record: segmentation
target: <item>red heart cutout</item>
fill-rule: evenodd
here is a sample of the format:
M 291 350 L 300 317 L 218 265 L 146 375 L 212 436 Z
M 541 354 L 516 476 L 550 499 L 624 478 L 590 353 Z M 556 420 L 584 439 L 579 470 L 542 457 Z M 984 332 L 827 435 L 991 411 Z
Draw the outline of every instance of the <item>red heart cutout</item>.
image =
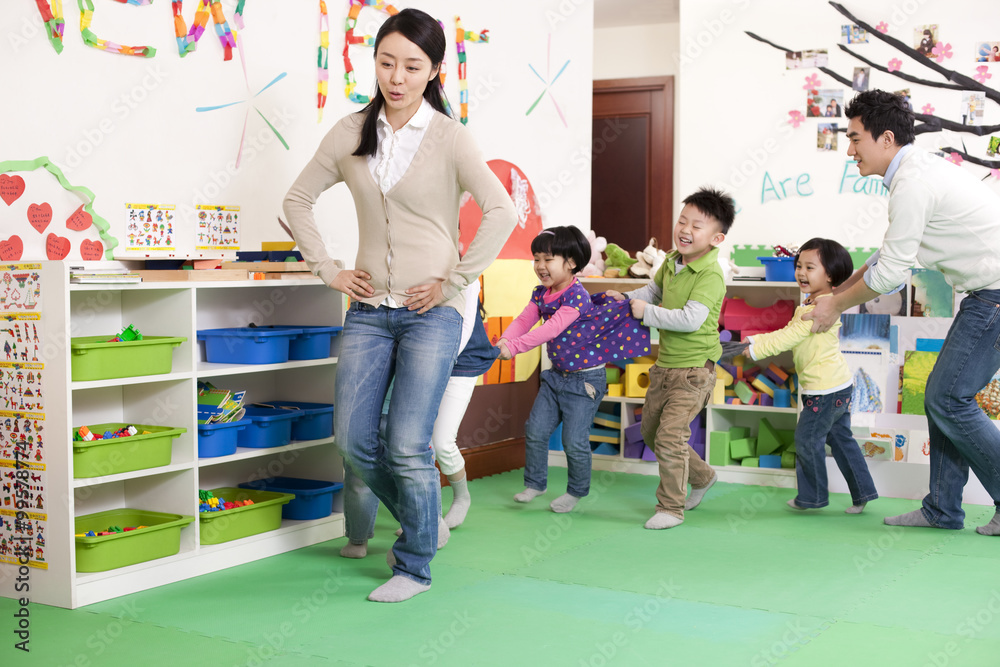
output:
M 83 210 L 84 206 L 83 204 L 66 220 L 66 227 L 71 230 L 78 231 L 82 231 L 88 228 L 92 223 L 92 215 Z
M 51 221 L 52 215 L 52 211 L 51 206 L 46 202 L 41 204 L 31 204 L 28 208 L 27 215 L 29 222 L 39 233 L 43 233 Z
M 71 246 L 69 239 L 60 237 L 53 233 L 49 233 L 46 242 L 46 255 L 49 260 L 60 260 L 65 258 L 69 253 Z
M 21 196 L 25 189 L 25 184 L 23 178 L 19 176 L 10 176 L 6 174 L 0 174 L 0 198 L 9 206 Z
M 80 248 L 80 253 L 83 260 L 101 260 L 103 253 L 103 244 L 99 241 L 93 241 L 86 239 L 82 241 Z
M 0 241 L 0 260 L 5 261 L 16 261 L 20 259 L 23 253 L 23 243 L 21 237 L 14 235 L 4 241 Z

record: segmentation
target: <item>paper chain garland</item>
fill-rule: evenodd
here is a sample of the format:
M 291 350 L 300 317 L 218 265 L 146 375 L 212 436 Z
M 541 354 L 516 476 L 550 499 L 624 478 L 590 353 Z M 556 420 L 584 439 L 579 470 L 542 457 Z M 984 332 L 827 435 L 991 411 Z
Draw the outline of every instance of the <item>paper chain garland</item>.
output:
M 225 18 L 220 0 L 200 0 L 191 28 L 187 31 L 182 12 L 183 0 L 172 0 L 175 31 L 180 56 L 183 57 L 195 50 L 198 41 L 204 32 L 210 13 L 215 25 L 215 31 L 224 49 L 224 61 L 232 60 L 232 50 L 236 45 L 236 34 L 230 28 Z M 242 26 L 242 11 L 245 0 L 241 0 L 237 6 L 235 22 L 238 26 Z
M 317 98 L 318 122 L 322 123 L 323 110 L 327 101 L 329 72 L 328 71 L 329 29 L 328 11 L 325 0 L 319 0 L 320 20 L 320 45 L 318 51 L 318 94 Z
M 456 32 L 456 47 L 459 63 L 458 67 L 460 106 L 460 120 L 462 124 L 468 124 L 468 103 L 469 99 L 466 67 L 467 55 L 465 49 L 465 41 L 468 40 L 475 43 L 489 43 L 489 30 L 485 29 L 477 33 L 464 30 L 459 16 L 455 16 Z M 442 85 L 445 80 L 442 75 Z
M 49 40 L 57 53 L 61 53 L 63 49 L 63 37 L 65 26 L 61 0 L 53 0 L 51 7 L 46 0 L 35 0 L 43 22 L 45 26 Z
M 149 58 L 155 55 L 156 49 L 149 46 L 132 46 L 122 45 L 100 38 L 90 30 L 94 12 L 94 6 L 92 0 L 77 0 L 80 13 L 80 21 L 81 35 L 86 45 L 95 48 L 113 53 L 118 53 L 122 55 L 137 56 Z M 120 2 L 139 6 L 151 4 L 152 0 L 117 0 Z
M 0 173 L 33 171 L 42 167 L 53 175 L 65 190 L 82 195 L 87 202 L 81 208 L 92 217 L 92 222 L 106 246 L 104 254 L 107 260 L 113 260 L 113 249 L 119 245 L 116 238 L 110 234 L 110 225 L 106 220 L 96 213 L 93 207 L 95 196 L 91 190 L 82 186 L 72 186 L 66 178 L 61 169 L 52 163 L 48 157 L 43 156 L 33 160 L 16 160 L 0 161 Z
M 358 17 L 363 7 L 368 6 L 386 13 L 391 16 L 397 14 L 399 10 L 390 4 L 386 4 L 383 0 L 350 0 L 350 8 L 345 24 L 345 40 L 343 52 L 343 56 L 345 71 L 344 77 L 345 81 L 345 95 L 350 101 L 361 104 L 367 104 L 371 101 L 369 96 L 359 94 L 355 91 L 357 84 L 355 73 L 349 54 L 349 49 L 352 44 L 361 44 L 368 46 L 374 46 L 374 37 L 370 35 L 358 36 L 354 35 Z

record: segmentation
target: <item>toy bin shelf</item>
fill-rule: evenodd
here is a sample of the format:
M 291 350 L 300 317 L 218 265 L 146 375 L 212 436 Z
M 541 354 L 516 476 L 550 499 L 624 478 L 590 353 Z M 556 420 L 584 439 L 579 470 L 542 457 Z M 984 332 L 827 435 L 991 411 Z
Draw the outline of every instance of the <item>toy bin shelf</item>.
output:
M 332 332 L 326 358 L 268 363 L 209 364 L 196 337 L 201 330 L 258 326 L 343 327 L 344 298 L 317 279 L 70 285 L 68 262 L 44 261 L 30 265 L 38 274 L 42 293 L 32 314 L 40 342 L 55 350 L 31 368 L 40 375 L 41 400 L 29 436 L 44 440 L 44 447 L 31 449 L 39 507 L 31 507 L 33 533 L 40 529 L 45 541 L 33 541 L 31 572 L 31 602 L 73 609 L 344 536 L 342 505 L 335 497 L 330 515 L 308 520 L 281 520 L 277 528 L 216 544 L 202 544 L 204 533 L 198 517 L 198 489 L 235 488 L 251 480 L 280 475 L 342 482 L 344 470 L 332 436 L 262 449 L 237 448 L 233 453 L 211 458 L 200 458 L 196 401 L 198 379 L 209 376 L 247 391 L 247 402 L 267 400 L 332 404 L 339 336 Z M 74 374 L 72 342 L 118 355 L 128 343 L 106 342 L 131 324 L 156 346 L 169 349 L 169 366 L 154 368 L 158 362 L 146 358 L 102 361 L 97 372 Z M 153 530 L 152 521 L 134 522 L 149 527 L 114 535 L 77 538 L 77 523 L 100 513 L 124 509 L 186 518 L 183 523 Z M 73 429 L 82 425 L 102 432 L 127 423 L 155 433 L 149 439 L 164 438 L 153 461 L 133 447 L 145 441 L 139 436 L 87 445 L 85 457 L 99 453 L 96 462 L 74 462 Z M 18 598 L 14 577 L 0 577 L 0 597 Z M 77 547 L 96 538 L 96 547 L 112 546 L 110 555 L 91 556 L 95 547 Z M 131 522 L 119 517 L 95 528 L 95 532 Z M 0 436 L 7 442 L 14 426 L 0 421 Z M 148 539 L 169 535 L 169 544 L 142 545 Z M 121 456 L 107 447 L 129 447 Z

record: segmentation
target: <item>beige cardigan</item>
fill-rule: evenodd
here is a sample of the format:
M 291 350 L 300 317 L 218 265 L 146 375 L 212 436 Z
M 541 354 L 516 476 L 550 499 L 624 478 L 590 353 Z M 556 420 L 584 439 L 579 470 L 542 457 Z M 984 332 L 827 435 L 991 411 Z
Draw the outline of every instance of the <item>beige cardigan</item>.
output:
M 313 213 L 313 207 L 320 194 L 340 181 L 346 182 L 356 206 L 359 229 L 359 246 L 355 267 L 370 273 L 374 295 L 360 300 L 377 307 L 389 293 L 399 305 L 410 297 L 404 293 L 408 288 L 441 279 L 445 305 L 464 313 L 463 289 L 492 264 L 517 222 L 515 206 L 503 185 L 487 165 L 468 130 L 462 124 L 436 112 L 412 162 L 400 180 L 384 196 L 370 173 L 365 156 L 352 156 L 359 143 L 364 116 L 359 111 L 340 120 L 323 139 L 317 151 L 291 187 L 284 200 L 283 209 L 300 251 L 312 271 L 329 286 L 340 269 L 328 254 Z M 477 234 L 464 256 L 459 258 L 459 213 L 461 196 L 467 190 L 483 210 L 483 218 Z M 386 260 L 392 254 L 391 268 Z

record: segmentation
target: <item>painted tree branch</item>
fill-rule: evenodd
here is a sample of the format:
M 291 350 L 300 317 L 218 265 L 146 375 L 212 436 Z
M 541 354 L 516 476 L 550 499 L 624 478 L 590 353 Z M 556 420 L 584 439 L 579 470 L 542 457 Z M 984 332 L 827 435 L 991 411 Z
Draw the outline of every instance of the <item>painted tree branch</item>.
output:
M 988 98 L 1000 104 L 1000 91 L 985 86 L 972 78 L 937 64 L 934 60 L 923 55 L 901 41 L 879 31 L 871 25 L 862 21 L 849 12 L 844 6 L 831 0 L 830 4 L 840 13 L 857 25 L 863 28 L 872 36 L 888 44 L 923 65 L 933 70 L 948 80 L 958 84 L 961 90 L 972 90 L 984 92 Z
M 875 63 L 851 50 L 844 45 L 840 44 L 839 48 L 845 52 L 873 68 L 892 75 L 912 83 L 945 89 L 963 91 L 968 90 L 960 85 L 935 82 L 917 77 L 898 71 L 891 71 L 886 67 Z
M 756 40 L 769 45 L 785 53 L 792 52 L 793 50 L 774 43 L 769 40 L 749 31 L 745 31 L 745 34 Z M 852 81 L 848 78 L 842 76 L 826 67 L 818 67 L 819 70 L 832 77 L 843 85 L 850 86 L 852 85 Z
M 1000 168 L 1000 160 L 987 160 L 969 155 L 967 152 L 951 147 L 944 147 L 939 150 L 949 153 L 956 153 L 962 156 L 965 161 L 992 169 L 996 169 Z
M 915 118 L 925 124 L 915 127 L 915 133 L 935 132 L 947 129 L 958 132 L 963 132 L 983 136 L 1000 131 L 1000 125 L 980 126 L 971 126 L 948 120 L 937 116 L 919 113 L 914 113 Z

